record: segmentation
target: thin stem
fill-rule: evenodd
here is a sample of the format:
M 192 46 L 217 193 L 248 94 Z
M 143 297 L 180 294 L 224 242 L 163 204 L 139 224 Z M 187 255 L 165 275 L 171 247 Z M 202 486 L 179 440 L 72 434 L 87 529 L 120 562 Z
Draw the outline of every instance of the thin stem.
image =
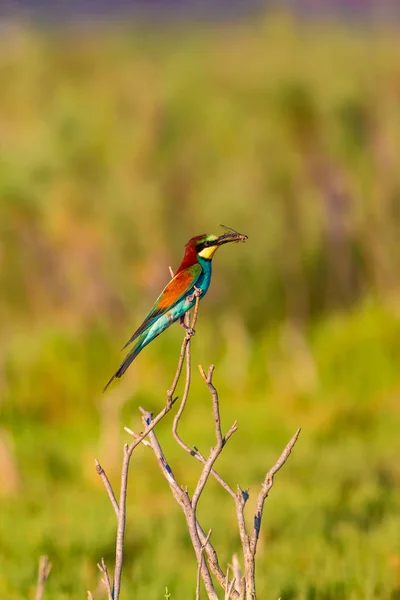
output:
M 186 370 L 185 385 L 183 394 L 181 402 L 178 410 L 174 418 L 173 423 L 172 431 L 175 438 L 182 447 L 186 450 L 186 446 L 179 436 L 177 432 L 178 424 L 186 404 L 188 397 L 190 387 L 191 379 L 191 349 L 190 338 L 188 342 L 185 349 L 186 353 Z M 189 316 L 187 312 L 184 319 L 185 325 L 189 327 Z M 191 329 L 194 329 L 196 315 L 195 314 L 192 322 Z M 198 304 L 200 298 L 197 298 L 196 305 Z
M 229 600 L 231 596 L 233 590 L 235 586 L 235 584 L 236 580 L 234 576 L 232 580 L 229 584 L 229 568 L 228 566 L 226 577 L 226 584 L 224 600 Z
M 243 576 L 240 582 L 239 600 L 246 600 L 246 580 Z
M 218 393 L 214 385 L 213 386 L 212 378 L 215 367 L 214 365 L 210 365 L 207 376 L 205 373 L 203 367 L 199 364 L 199 369 L 200 373 L 208 388 L 212 396 L 212 400 L 214 421 L 216 436 L 218 444 L 223 443 L 219 408 Z
M 221 452 L 223 448 L 224 444 L 237 430 L 237 426 L 236 421 L 231 427 L 227 433 L 224 439 L 217 443 L 214 449 L 212 449 L 208 458 L 205 463 L 200 477 L 192 498 L 192 505 L 194 510 L 196 510 L 197 506 L 200 496 L 204 489 L 213 466 Z
M 156 416 L 146 428 L 144 432 L 138 435 L 134 441 L 128 447 L 127 443 L 124 447 L 124 454 L 121 477 L 119 508 L 117 532 L 115 568 L 114 575 L 114 595 L 113 600 L 118 600 L 119 598 L 123 559 L 124 541 L 126 518 L 126 501 L 129 467 L 130 461 L 132 454 L 135 449 L 150 433 L 161 419 L 171 410 L 176 398 L 168 402 L 161 412 Z
M 204 465 L 207 461 L 200 451 L 196 448 L 193 449 L 188 446 L 180 436 L 178 432 L 178 427 L 180 419 L 185 408 L 189 392 L 191 380 L 191 356 L 190 339 L 186 349 L 186 373 L 184 393 L 178 410 L 173 421 L 172 431 L 175 439 L 180 446 L 189 454 Z M 233 490 L 223 478 L 213 469 L 211 469 L 211 473 L 220 484 L 231 496 L 234 500 L 236 497 L 235 493 Z M 197 316 L 196 308 L 198 308 L 199 298 L 198 296 L 196 304 L 195 313 L 192 321 L 191 328 L 193 329 L 196 322 Z M 185 314 L 186 325 L 189 324 L 187 319 Z
M 274 482 L 274 476 L 283 466 L 285 464 L 291 453 L 293 448 L 297 441 L 301 431 L 301 429 L 299 428 L 284 449 L 274 466 L 267 473 L 260 492 L 257 499 L 256 509 L 254 517 L 254 525 L 250 543 L 250 549 L 253 556 L 255 555 L 260 529 L 264 505 L 265 501 Z
M 218 600 L 207 563 L 201 559 L 202 553 L 202 545 L 197 528 L 198 523 L 187 491 L 182 489 L 177 482 L 162 450 L 156 435 L 153 430 L 149 436 L 157 461 L 161 471 L 168 483 L 174 497 L 182 509 L 185 516 L 190 536 L 195 552 L 198 563 L 208 596 L 212 600 Z M 144 424 L 151 422 L 151 413 L 141 409 L 143 416 Z
M 235 553 L 232 558 L 232 567 L 235 583 L 235 590 L 239 592 L 240 586 L 240 582 L 242 577 L 240 565 L 238 555 Z
M 118 519 L 119 511 L 119 507 L 113 490 L 110 482 L 105 471 L 96 458 L 95 463 L 97 473 L 99 474 L 103 482 L 108 494 L 113 507 Z
M 36 597 L 35 595 L 36 600 L 42 600 L 44 594 L 45 586 L 47 580 L 49 576 L 52 566 L 48 559 L 46 555 L 40 557 L 39 561 L 38 574 L 37 586 L 36 593 Z
M 299 428 L 284 449 L 274 466 L 270 469 L 266 475 L 261 489 L 257 499 L 256 508 L 254 519 L 253 531 L 250 540 L 247 534 L 243 535 L 241 530 L 241 538 L 244 552 L 245 574 L 245 584 L 246 588 L 245 595 L 246 600 L 256 600 L 255 573 L 255 557 L 263 513 L 264 504 L 269 492 L 273 485 L 274 480 L 274 476 L 282 467 L 286 462 L 300 434 Z M 238 489 L 237 512 L 240 531 L 244 525 L 243 510 L 246 499 L 242 502 L 238 501 L 240 497 Z
M 247 489 L 243 491 L 240 486 L 237 486 L 236 503 L 236 511 L 240 537 L 244 558 L 248 555 L 250 550 L 250 546 L 244 514 L 245 505 L 249 497 L 249 493 Z
M 194 327 L 197 321 L 201 291 L 199 292 L 196 288 L 193 294 L 196 298 L 196 302 L 194 312 L 191 328 L 186 330 L 186 334 L 184 339 L 182 345 L 178 362 L 178 365 L 174 379 L 170 389 L 168 390 L 167 395 L 167 404 L 171 402 L 181 375 L 186 350 L 190 342 L 191 338 L 194 334 Z M 190 379 L 189 384 L 190 386 Z
M 113 600 L 118 600 L 119 598 L 123 561 L 124 539 L 126 520 L 126 507 L 127 485 L 129 465 L 131 454 L 129 451 L 129 447 L 126 443 L 124 446 L 124 453 L 121 477 L 120 498 L 117 531 L 116 550 L 116 554 L 114 576 Z
M 101 580 L 105 587 L 106 588 L 108 600 L 113 600 L 113 596 L 110 579 L 108 572 L 108 571 L 104 558 L 101 558 L 101 562 L 97 564 L 98 568 L 102 574 L 103 576 Z
M 212 396 L 212 400 L 216 441 L 217 442 L 215 448 L 211 450 L 209 457 L 204 464 L 202 472 L 192 498 L 192 505 L 195 512 L 201 494 L 205 486 L 214 464 L 221 452 L 225 444 L 228 440 L 237 430 L 237 422 L 234 423 L 223 438 L 222 433 L 220 419 L 219 404 L 218 393 L 212 382 L 212 377 L 214 369 L 214 365 L 210 365 L 207 377 L 205 374 L 203 368 L 199 366 L 200 372 L 210 391 Z
M 207 555 L 208 563 L 210 569 L 220 585 L 221 585 L 222 589 L 226 590 L 226 576 L 220 567 L 217 553 L 212 544 L 210 540 L 205 546 L 205 551 Z M 206 535 L 198 521 L 197 522 L 197 531 L 201 542 L 203 545 L 206 538 Z M 233 590 L 231 594 L 231 598 L 236 599 L 238 598 L 238 594 Z
M 205 547 L 207 544 L 210 538 L 212 531 L 212 529 L 210 529 L 206 539 L 204 543 L 202 544 L 201 549 L 201 553 L 200 562 L 198 566 L 197 576 L 196 591 L 196 600 L 200 600 L 200 596 L 201 574 L 202 564 L 204 560 L 204 559 L 203 555 Z

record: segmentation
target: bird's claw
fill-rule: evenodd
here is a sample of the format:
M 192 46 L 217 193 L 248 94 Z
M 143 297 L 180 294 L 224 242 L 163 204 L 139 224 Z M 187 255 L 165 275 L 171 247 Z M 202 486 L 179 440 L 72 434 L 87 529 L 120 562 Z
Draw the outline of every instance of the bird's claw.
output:
M 195 286 L 194 287 L 194 292 L 187 297 L 187 299 L 190 303 L 191 302 L 196 298 L 201 296 L 203 292 L 202 293 L 202 289 Z
M 188 325 L 187 326 L 183 318 L 181 318 L 180 323 L 181 325 L 185 330 L 188 336 L 191 337 L 194 335 L 195 335 L 195 329 L 194 329 Z

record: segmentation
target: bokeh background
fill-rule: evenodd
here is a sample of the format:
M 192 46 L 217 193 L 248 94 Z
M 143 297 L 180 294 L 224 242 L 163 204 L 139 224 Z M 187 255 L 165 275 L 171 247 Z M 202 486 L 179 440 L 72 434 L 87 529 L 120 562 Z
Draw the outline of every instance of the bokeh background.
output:
M 138 405 L 158 412 L 174 374 L 183 332 L 175 325 L 142 353 L 123 380 L 104 396 L 101 389 L 120 362 L 120 350 L 169 278 L 168 266 L 177 267 L 187 238 L 203 232 L 218 233 L 221 222 L 249 235 L 248 244 L 227 246 L 216 254 L 212 287 L 202 303 L 193 348 L 193 364 L 215 364 L 224 427 L 238 418 L 239 429 L 219 460 L 218 469 L 233 486 L 250 487 L 252 507 L 258 486 L 297 427 L 303 427 L 300 440 L 267 501 L 258 557 L 258 587 L 260 599 L 400 599 L 400 314 L 399 295 L 400 241 L 400 40 L 395 3 L 335 3 L 298 2 L 279 11 L 261 3 L 235 3 L 235 12 L 223 4 L 192 13 L 173 3 L 152 4 L 151 12 L 97 15 L 90 3 L 75 3 L 66 23 L 52 5 L 8 2 L 0 25 L 0 598 L 11 600 L 33 599 L 38 557 L 45 552 L 53 564 L 46 595 L 55 600 L 83 598 L 91 588 L 97 598 L 104 597 L 96 564 L 102 555 L 112 567 L 116 531 L 115 515 L 93 465 L 97 456 L 117 489 L 126 425 L 141 431 Z M 148 449 L 141 446 L 134 454 L 130 477 L 125 565 L 123 579 L 124 598 L 194 598 L 196 565 L 181 513 Z M 201 500 L 200 513 L 205 529 L 213 527 L 213 538 L 223 566 L 240 547 L 232 500 L 212 481 Z M 185 440 L 206 452 L 213 441 L 209 396 L 195 369 L 192 391 L 181 429 Z M 171 440 L 171 414 L 157 428 L 178 480 L 192 489 L 200 467 Z

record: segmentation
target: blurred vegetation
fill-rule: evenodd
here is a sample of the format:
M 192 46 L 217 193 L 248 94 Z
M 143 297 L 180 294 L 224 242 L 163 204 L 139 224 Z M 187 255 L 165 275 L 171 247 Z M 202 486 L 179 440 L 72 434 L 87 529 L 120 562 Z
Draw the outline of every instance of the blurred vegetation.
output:
M 62 600 L 83 597 L 89 588 L 102 597 L 96 563 L 102 555 L 112 565 L 116 519 L 93 466 L 97 455 L 117 488 L 125 424 L 141 429 L 137 405 L 156 411 L 162 406 L 177 360 L 183 330 L 175 326 L 145 350 L 120 384 L 104 397 L 100 391 L 120 360 L 119 350 L 168 280 L 168 265 L 178 265 L 185 241 L 194 234 L 217 231 L 220 222 L 249 234 L 249 244 L 223 248 L 216 257 L 212 287 L 202 305 L 193 347 L 194 363 L 215 363 L 224 425 L 238 418 L 240 428 L 221 458 L 218 470 L 232 483 L 250 487 L 253 499 L 265 472 L 298 426 L 304 428 L 299 443 L 268 498 L 259 554 L 258 579 L 260 598 L 322 600 L 400 598 L 400 407 L 399 231 L 400 221 L 400 41 L 397 30 L 347 27 L 336 23 L 299 24 L 283 16 L 222 26 L 148 31 L 129 24 L 45 30 L 15 23 L 3 29 L 0 44 L 0 461 L 0 596 L 9 600 L 32 599 L 39 554 L 48 553 L 54 566 L 48 584 L 48 598 Z M 173 600 L 194 596 L 195 562 L 182 517 L 145 447 L 135 453 L 131 474 L 124 590 L 138 598 L 160 599 L 168 588 Z M 213 526 L 213 540 L 225 565 L 239 546 L 232 501 L 212 482 L 199 509 L 206 529 Z M 208 396 L 196 373 L 183 431 L 186 440 L 206 450 L 213 441 Z M 158 427 L 161 439 L 180 482 L 193 486 L 199 467 L 171 441 L 169 420 Z

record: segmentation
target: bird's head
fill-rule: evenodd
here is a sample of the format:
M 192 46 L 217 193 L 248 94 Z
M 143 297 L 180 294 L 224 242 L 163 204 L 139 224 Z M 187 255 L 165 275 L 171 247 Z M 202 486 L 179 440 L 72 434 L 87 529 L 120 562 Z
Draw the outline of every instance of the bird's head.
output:
M 247 240 L 247 236 L 239 233 L 232 229 L 222 226 L 227 232 L 222 235 L 218 236 L 211 234 L 203 234 L 190 239 L 187 246 L 190 246 L 195 252 L 197 256 L 203 259 L 210 260 L 221 245 L 231 242 L 244 242 Z
M 232 229 L 223 226 L 226 231 L 227 232 L 220 236 L 209 234 L 204 234 L 193 237 L 187 242 L 184 256 L 181 264 L 177 271 L 177 273 L 197 263 L 199 258 L 206 260 L 211 260 L 217 249 L 222 245 L 231 242 L 244 242 L 247 240 L 247 236 L 239 233 Z

